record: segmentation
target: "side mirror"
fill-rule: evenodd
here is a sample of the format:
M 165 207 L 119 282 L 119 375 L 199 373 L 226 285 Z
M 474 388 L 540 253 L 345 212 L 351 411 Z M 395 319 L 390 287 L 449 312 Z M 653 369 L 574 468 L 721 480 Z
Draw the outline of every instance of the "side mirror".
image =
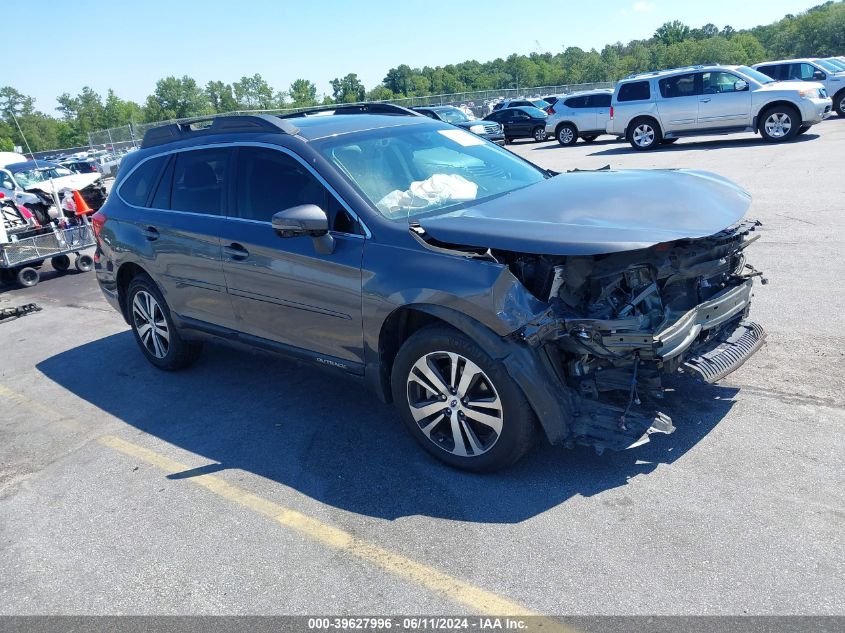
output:
M 824 80 L 826 79 L 826 75 L 823 71 L 819 70 L 815 70 L 813 74 L 813 79 L 816 80 Z
M 747 90 L 748 88 L 748 84 L 746 81 L 742 80 L 737 80 L 734 84 L 734 90 L 738 92 Z
M 315 250 L 321 254 L 331 254 L 334 250 L 334 239 L 329 232 L 329 222 L 327 213 L 317 205 L 311 204 L 305 204 L 288 208 L 273 215 L 271 223 L 274 230 L 282 237 L 290 237 L 311 236 L 314 240 Z

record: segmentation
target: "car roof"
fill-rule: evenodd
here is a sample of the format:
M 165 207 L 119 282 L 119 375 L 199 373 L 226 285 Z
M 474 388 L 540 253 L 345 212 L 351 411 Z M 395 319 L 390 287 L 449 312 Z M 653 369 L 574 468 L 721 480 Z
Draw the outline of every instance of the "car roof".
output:
M 515 106 L 503 108 L 499 111 L 510 110 L 520 110 L 532 115 L 534 111 L 544 112 L 541 110 L 533 106 Z
M 805 62 L 810 63 L 820 58 L 794 58 L 792 59 L 788 59 L 776 60 L 757 63 L 753 67 L 776 64 L 784 63 Z
M 737 70 L 740 65 L 710 64 L 702 64 L 698 65 L 694 65 L 654 71 L 649 71 L 630 75 L 620 80 L 619 84 L 635 81 L 642 81 L 654 78 L 659 78 L 669 76 L 680 73 L 685 73 L 711 70 L 712 69 L 718 69 Z
M 313 116 L 296 120 L 296 125 L 299 129 L 299 135 L 309 141 L 344 134 L 411 125 L 431 124 L 436 122 L 427 117 L 392 115 L 362 114 L 341 114 L 333 115 Z
M 19 171 L 27 169 L 31 169 L 49 167 L 62 167 L 59 164 L 44 160 L 38 160 L 36 161 L 29 161 L 10 164 L 5 166 L 5 169 L 12 171 Z

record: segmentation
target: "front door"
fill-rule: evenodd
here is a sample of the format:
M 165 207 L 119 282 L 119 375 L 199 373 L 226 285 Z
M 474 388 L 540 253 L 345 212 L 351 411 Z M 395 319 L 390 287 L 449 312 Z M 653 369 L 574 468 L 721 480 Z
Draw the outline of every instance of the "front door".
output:
M 226 221 L 222 236 L 224 274 L 240 331 L 315 357 L 318 361 L 354 370 L 363 366 L 362 297 L 361 264 L 365 240 L 360 225 L 303 161 L 280 149 L 242 145 L 237 149 L 234 207 Z M 335 243 L 333 253 L 319 253 L 311 236 L 282 237 L 273 230 L 270 220 L 275 213 L 300 204 L 315 204 L 327 211 Z
M 751 106 L 752 96 L 747 82 L 733 73 L 722 71 L 710 71 L 702 73 L 702 88 L 699 100 L 698 120 L 700 128 L 718 128 L 744 126 L 751 126 Z

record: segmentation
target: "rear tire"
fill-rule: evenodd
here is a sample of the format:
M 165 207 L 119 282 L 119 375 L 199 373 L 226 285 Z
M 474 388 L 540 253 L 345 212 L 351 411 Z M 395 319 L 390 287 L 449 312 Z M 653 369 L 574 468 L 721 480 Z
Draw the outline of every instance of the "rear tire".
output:
M 654 119 L 647 117 L 636 118 L 630 124 L 626 134 L 626 138 L 633 148 L 638 151 L 647 151 L 653 149 L 661 144 L 662 140 L 662 132 L 659 125 Z
M 23 267 L 17 273 L 16 278 L 19 285 L 23 287 L 32 287 L 38 284 L 40 280 L 40 274 L 34 267 Z
M 536 126 L 532 132 L 532 136 L 535 142 L 542 142 L 546 140 L 547 136 L 544 126 Z
M 168 371 L 180 370 L 194 363 L 200 355 L 202 348 L 201 343 L 184 340 L 175 327 L 167 305 L 156 285 L 149 276 L 142 274 L 132 279 L 127 290 L 127 308 L 130 324 L 137 343 L 142 352 L 149 362 L 160 369 Z
M 774 143 L 788 141 L 792 139 L 797 135 L 800 125 L 800 116 L 797 110 L 793 107 L 784 105 L 785 106 L 775 106 L 763 112 L 760 118 L 759 130 L 762 137 L 765 141 Z
M 565 146 L 571 146 L 578 142 L 578 132 L 576 127 L 569 123 L 564 123 L 557 128 L 555 136 L 560 145 Z
M 71 263 L 70 258 L 66 255 L 59 255 L 51 258 L 51 264 L 54 270 L 60 273 L 66 272 L 69 268 Z
M 523 393 L 510 376 L 502 363 L 491 358 L 479 345 L 457 330 L 443 326 L 429 326 L 418 331 L 406 340 L 397 354 L 392 371 L 391 385 L 394 402 L 405 425 L 422 447 L 433 456 L 451 466 L 465 470 L 478 472 L 497 470 L 513 464 L 532 446 L 536 427 L 535 416 Z

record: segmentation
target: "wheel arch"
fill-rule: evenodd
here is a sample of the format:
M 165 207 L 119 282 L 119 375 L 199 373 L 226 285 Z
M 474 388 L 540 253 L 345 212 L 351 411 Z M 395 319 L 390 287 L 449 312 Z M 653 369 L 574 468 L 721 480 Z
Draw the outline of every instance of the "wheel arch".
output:
M 763 105 L 757 113 L 754 128 L 759 132 L 763 123 L 763 115 L 774 107 L 789 107 L 797 113 L 798 118 L 797 127 L 801 126 L 802 122 L 801 109 L 794 103 L 785 99 L 781 99 Z
M 633 129 L 638 122 L 647 119 L 651 121 L 662 134 L 663 132 L 663 128 L 657 117 L 653 114 L 640 114 L 631 118 L 628 123 L 625 130 L 625 138 L 630 140 Z
M 576 137 L 577 137 L 579 133 L 579 129 L 577 125 L 574 121 L 570 120 L 562 120 L 557 123 L 555 127 L 555 138 L 557 138 L 559 131 L 562 126 L 566 124 L 570 125 L 574 128 Z
M 128 324 L 129 318 L 127 303 L 126 303 L 128 287 L 132 280 L 139 275 L 143 274 L 150 276 L 148 272 L 141 266 L 134 262 L 127 262 L 120 265 L 115 276 L 119 304 L 121 313 Z
M 551 443 L 561 443 L 568 435 L 574 413 L 568 389 L 554 378 L 551 364 L 543 350 L 532 348 L 508 337 L 502 337 L 483 324 L 469 316 L 447 307 L 431 304 L 409 304 L 395 309 L 383 322 L 379 338 L 378 367 L 367 367 L 368 380 L 384 403 L 392 401 L 390 379 L 393 363 L 403 342 L 416 331 L 431 324 L 443 324 L 452 327 L 472 339 L 494 359 L 501 361 L 528 401 L 540 425 Z

